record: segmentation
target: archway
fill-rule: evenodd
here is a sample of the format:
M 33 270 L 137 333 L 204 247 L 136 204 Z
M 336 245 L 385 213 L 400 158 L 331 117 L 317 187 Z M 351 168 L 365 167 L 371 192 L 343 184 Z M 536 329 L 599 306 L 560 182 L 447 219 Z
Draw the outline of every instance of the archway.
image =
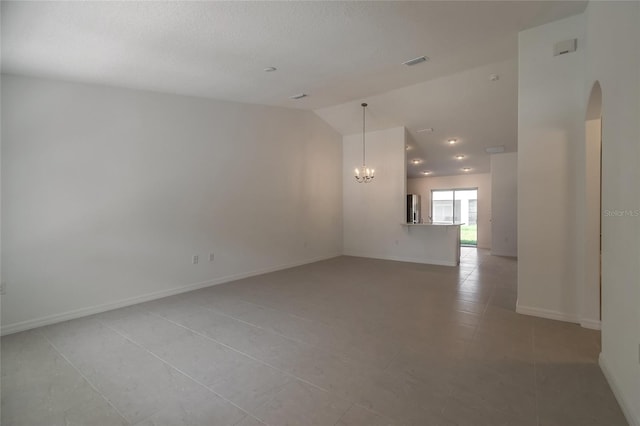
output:
M 602 210 L 601 206 L 602 180 L 602 92 L 600 84 L 596 81 L 592 87 L 587 106 L 585 121 L 585 194 L 584 263 L 583 316 L 586 320 L 583 325 L 593 328 L 599 328 L 601 317 L 601 242 L 602 238 L 601 229 Z

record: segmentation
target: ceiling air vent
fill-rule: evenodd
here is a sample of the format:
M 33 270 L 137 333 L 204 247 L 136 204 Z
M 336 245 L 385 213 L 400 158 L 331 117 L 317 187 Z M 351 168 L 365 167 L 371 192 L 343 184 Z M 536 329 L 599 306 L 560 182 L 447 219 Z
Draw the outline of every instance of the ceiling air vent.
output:
M 428 61 L 428 59 L 426 56 L 422 56 L 407 61 L 402 63 L 404 65 L 411 66 L 424 62 Z
M 505 149 L 504 145 L 500 145 L 498 146 L 489 147 L 485 148 L 485 150 L 488 154 L 492 154 L 501 153 L 505 151 Z
M 577 48 L 577 39 L 572 39 L 559 42 L 554 45 L 554 56 L 557 56 L 573 52 L 575 52 Z

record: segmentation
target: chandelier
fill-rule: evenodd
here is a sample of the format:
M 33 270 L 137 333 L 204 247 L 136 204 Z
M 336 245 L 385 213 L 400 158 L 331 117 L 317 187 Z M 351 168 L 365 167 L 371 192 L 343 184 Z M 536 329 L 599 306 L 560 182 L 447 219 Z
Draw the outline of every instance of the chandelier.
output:
M 372 181 L 374 177 L 375 170 L 366 166 L 365 147 L 365 114 L 367 103 L 362 103 L 361 105 L 363 108 L 363 123 L 362 146 L 363 158 L 361 167 L 355 169 L 355 178 L 358 183 L 368 183 Z

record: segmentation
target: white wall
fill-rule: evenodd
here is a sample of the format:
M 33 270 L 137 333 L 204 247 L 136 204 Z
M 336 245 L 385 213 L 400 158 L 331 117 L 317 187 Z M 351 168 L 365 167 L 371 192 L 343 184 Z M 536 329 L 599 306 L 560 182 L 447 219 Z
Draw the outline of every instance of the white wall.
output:
M 344 254 L 348 255 L 414 262 L 448 265 L 455 264 L 455 244 L 451 243 L 458 237 L 453 230 L 442 227 L 410 227 L 403 225 L 406 221 L 406 167 L 405 129 L 401 127 L 366 133 L 366 143 L 367 165 L 375 169 L 376 179 L 371 183 L 365 184 L 355 183 L 354 168 L 362 164 L 362 135 L 343 136 L 343 216 Z
M 583 89 L 585 44 L 584 31 L 584 16 L 580 15 L 520 32 L 519 39 L 518 181 L 518 292 L 518 312 L 578 322 L 578 304 L 576 299 L 575 254 L 577 246 L 575 242 L 575 147 L 584 141 L 584 102 Z M 578 38 L 578 48 L 576 52 L 556 57 L 552 56 L 555 42 Z
M 491 254 L 505 256 L 517 256 L 517 161 L 517 153 L 491 154 L 491 229 L 492 233 L 491 244 Z
M 407 180 L 407 192 L 421 195 L 421 205 L 423 219 L 426 220 L 430 214 L 431 204 L 431 190 L 438 189 L 473 188 L 478 187 L 478 247 L 483 248 L 491 248 L 491 237 L 492 233 L 491 214 L 492 197 L 491 180 L 490 174 L 482 173 L 484 174 L 471 174 L 437 177 L 411 178 Z
M 602 87 L 602 324 L 602 348 L 600 364 L 631 425 L 640 425 L 640 368 L 638 364 L 640 335 L 640 197 L 637 188 L 640 177 L 640 43 L 640 4 L 636 2 L 590 2 L 585 14 L 522 32 L 520 36 L 519 91 L 519 149 L 518 156 L 519 196 L 518 203 L 519 254 L 518 311 L 582 322 L 589 326 L 593 315 L 593 295 L 586 274 L 589 251 L 583 248 L 585 242 L 584 229 L 593 218 L 585 213 L 596 200 L 587 195 L 588 179 L 595 179 L 588 172 L 587 164 L 592 158 L 587 145 L 585 125 L 588 95 L 597 80 Z M 549 56 L 553 42 L 578 36 L 578 52 L 556 58 Z
M 1 207 L 2 193 L 2 131 L 2 104 L 0 101 L 0 205 Z M 0 206 L 0 281 L 3 282 L 2 277 L 2 258 L 1 254 L 2 250 L 2 236 L 1 232 L 2 226 L 2 210 Z M 2 326 L 2 308 L 4 296 L 0 293 L 0 331 Z M 2 92 L 2 80 L 0 77 L 0 97 Z M 0 364 L 1 366 L 1 359 Z
M 356 183 L 354 177 L 354 169 L 362 164 L 362 135 L 343 136 L 343 245 L 345 254 L 375 257 L 391 256 L 397 249 L 394 242 L 403 236 L 400 224 L 404 222 L 405 206 L 404 201 L 405 175 L 405 130 L 402 126 L 390 129 L 366 133 L 366 165 L 375 169 L 375 180 L 370 183 Z
M 640 367 L 639 363 L 640 337 L 640 218 L 640 194 L 637 184 L 640 180 L 640 42 L 640 2 L 590 2 L 586 10 L 587 44 L 586 77 L 583 82 L 585 98 L 596 80 L 602 86 L 602 122 L 603 178 L 602 206 L 605 211 L 631 212 L 620 216 L 604 214 L 602 218 L 602 343 L 601 364 L 631 424 L 640 426 Z M 582 110 L 584 126 L 585 103 Z
M 2 229 L 2 278 L 9 284 L 2 311 L 5 332 L 176 292 L 200 283 L 212 283 L 338 255 L 342 252 L 342 192 L 341 137 L 312 112 L 212 100 L 2 75 Z M 190 264 L 194 254 L 200 255 L 199 265 Z M 208 262 L 208 253 L 215 252 L 215 262 Z

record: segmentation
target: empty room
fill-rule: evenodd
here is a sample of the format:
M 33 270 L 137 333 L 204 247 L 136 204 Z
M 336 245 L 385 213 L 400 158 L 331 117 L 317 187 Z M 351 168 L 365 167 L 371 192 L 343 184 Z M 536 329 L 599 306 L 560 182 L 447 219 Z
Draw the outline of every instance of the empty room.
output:
M 12 426 L 640 426 L 640 94 L 640 1 L 235 1 L 0 2 L 0 152 L 1 158 L 0 423 Z

